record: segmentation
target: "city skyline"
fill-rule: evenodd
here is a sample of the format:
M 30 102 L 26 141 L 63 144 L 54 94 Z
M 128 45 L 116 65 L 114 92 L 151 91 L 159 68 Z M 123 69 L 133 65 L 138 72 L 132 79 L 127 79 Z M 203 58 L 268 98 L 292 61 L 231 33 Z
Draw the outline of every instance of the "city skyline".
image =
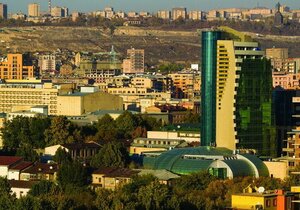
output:
M 132 10 L 139 11 L 146 10 L 144 11 L 154 12 L 161 9 L 167 9 L 169 10 L 174 7 L 185 7 L 190 10 L 193 9 L 203 10 L 207 10 L 225 8 L 233 7 L 242 8 L 251 8 L 259 6 L 262 7 L 274 8 L 276 3 L 279 2 L 276 0 L 267 0 L 269 1 L 259 0 L 255 1 L 255 0 L 246 1 L 236 0 L 227 0 L 225 4 L 223 0 L 198 0 L 200 1 L 192 0 L 187 1 L 181 0 L 174 0 L 170 3 L 169 1 L 160 1 L 159 3 L 155 3 L 144 0 L 137 2 L 133 0 L 101 0 L 103 1 L 95 0 L 88 0 L 89 4 L 81 5 L 82 1 L 78 0 L 74 0 L 71 2 L 68 0 L 52 0 L 52 6 L 64 6 L 69 7 L 71 11 L 78 10 L 76 11 L 86 12 L 100 10 L 107 6 L 113 7 L 117 10 L 131 11 Z M 48 0 L 22 0 L 21 2 L 17 0 L 3 0 L 2 3 L 8 4 L 9 13 L 22 12 L 27 14 L 27 7 L 29 3 L 40 3 L 42 11 L 46 11 L 48 7 Z M 289 6 L 294 9 L 299 9 L 299 4 L 297 4 L 296 0 L 285 0 L 280 2 L 281 4 Z

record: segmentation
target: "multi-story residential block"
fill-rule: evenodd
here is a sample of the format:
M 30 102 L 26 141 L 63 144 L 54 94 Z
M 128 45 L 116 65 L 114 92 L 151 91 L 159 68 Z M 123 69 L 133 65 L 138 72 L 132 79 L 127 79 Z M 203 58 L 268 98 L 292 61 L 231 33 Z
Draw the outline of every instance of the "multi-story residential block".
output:
M 0 3 L 0 18 L 5 19 L 9 18 L 8 17 L 7 6 L 7 4 Z
M 35 76 L 34 73 L 34 66 L 29 64 L 31 63 L 25 58 L 27 57 L 20 54 L 8 54 L 6 60 L 2 62 L 0 62 L 0 79 L 18 79 L 16 80 L 33 78 Z
M 66 17 L 65 12 L 65 8 L 59 7 L 56 6 L 56 7 L 51 8 L 51 16 L 54 17 Z
M 127 15 L 129 18 L 133 18 L 138 17 L 138 13 L 134 11 L 131 11 L 127 13 Z
M 106 7 L 104 10 L 105 14 L 105 18 L 106 18 L 110 19 L 114 17 L 115 13 L 113 8 L 111 7 Z
M 186 8 L 173 8 L 172 11 L 172 19 L 175 20 L 181 17 L 181 18 L 186 19 L 187 17 L 187 12 Z
M 43 55 L 39 56 L 38 64 L 40 72 L 40 75 L 55 74 L 56 66 L 56 57 L 57 56 L 48 54 L 49 55 Z
M 115 16 L 121 18 L 125 18 L 126 15 L 125 12 L 121 11 L 117 11 L 119 12 L 116 12 Z
M 288 48 L 270 48 L 266 49 L 266 57 L 270 59 L 286 59 L 290 56 L 288 56 L 289 51 L 288 53 Z
M 175 73 L 167 75 L 172 79 L 175 89 L 174 93 L 175 93 L 174 97 L 177 98 L 192 98 L 195 96 L 196 92 L 199 93 L 200 91 L 200 86 L 199 86 L 201 82 L 200 81 L 201 79 L 199 75 L 198 74 L 190 73 L 184 73 L 178 72 L 180 73 Z
M 194 20 L 202 20 L 204 16 L 204 15 L 202 11 L 194 10 L 193 11 L 189 11 L 189 16 L 188 14 L 189 19 Z
M 273 86 L 274 88 L 278 86 L 282 87 L 284 89 L 300 89 L 300 75 L 299 73 L 297 74 L 281 72 L 273 72 L 272 76 L 273 82 Z
M 144 73 L 144 67 L 145 55 L 144 49 L 136 49 L 132 48 L 127 50 L 127 59 L 124 59 L 123 62 L 123 73 L 126 74 L 131 74 Z
M 7 80 L 7 81 L 0 83 L 0 112 L 7 113 L 22 110 L 29 110 L 32 106 L 41 105 L 48 105 L 49 115 L 57 115 L 57 96 L 60 94 L 65 94 L 71 91 L 72 93 L 73 84 L 57 84 L 55 85 L 51 83 L 46 83 L 40 80 L 24 80 L 14 81 L 16 80 L 11 81 Z
M 202 115 L 201 142 L 202 146 L 216 145 L 218 147 L 226 147 L 234 150 L 239 148 L 256 149 L 260 154 L 269 155 L 276 155 L 276 143 L 274 121 L 274 115 L 272 111 L 272 71 L 270 62 L 267 59 L 263 58 L 264 52 L 260 50 L 259 45 L 246 35 L 225 27 L 222 31 L 204 31 L 202 35 L 202 79 L 201 88 L 202 100 L 201 98 Z M 224 40 L 220 37 L 233 35 L 239 38 Z
M 284 148 L 282 149 L 284 154 L 284 158 L 281 158 L 284 160 L 288 162 L 288 166 L 290 171 L 291 171 L 296 167 L 299 165 L 300 161 L 300 127 L 296 127 L 296 128 L 289 132 L 288 133 L 288 137 L 285 142 L 286 142 L 286 144 Z
M 39 17 L 40 15 L 40 5 L 36 3 L 32 3 L 28 5 L 28 16 L 31 17 Z
M 171 19 L 171 11 L 167 10 L 159 10 L 157 13 L 157 17 L 159 18 L 166 19 Z

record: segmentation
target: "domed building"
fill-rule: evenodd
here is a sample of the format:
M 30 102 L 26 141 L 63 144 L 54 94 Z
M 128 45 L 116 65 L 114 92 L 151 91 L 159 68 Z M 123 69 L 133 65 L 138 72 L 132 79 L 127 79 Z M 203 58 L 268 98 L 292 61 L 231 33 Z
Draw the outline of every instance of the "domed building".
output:
M 164 152 L 147 152 L 143 154 L 143 164 L 144 168 L 157 170 L 164 169 L 179 175 L 186 175 L 197 172 L 203 171 L 207 171 L 213 175 L 222 178 L 232 178 L 242 176 L 253 176 L 251 177 L 269 176 L 269 172 L 267 166 L 257 156 L 250 154 L 239 154 L 230 150 L 225 148 L 205 147 L 197 147 L 193 148 L 187 148 L 175 149 Z

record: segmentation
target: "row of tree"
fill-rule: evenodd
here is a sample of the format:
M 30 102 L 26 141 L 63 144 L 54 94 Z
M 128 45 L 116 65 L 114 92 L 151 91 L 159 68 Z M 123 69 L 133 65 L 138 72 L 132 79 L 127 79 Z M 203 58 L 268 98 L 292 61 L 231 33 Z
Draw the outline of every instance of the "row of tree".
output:
M 88 186 L 88 171 L 76 162 L 69 162 L 63 164 L 59 171 L 57 182 L 42 181 L 34 185 L 27 196 L 17 200 L 11 193 L 8 181 L 4 178 L 0 178 L 0 209 L 37 209 L 99 209 L 103 210 L 118 209 L 126 209 L 130 210 L 139 209 L 151 210 L 166 209 L 171 210 L 188 209 L 213 210 L 224 209 L 231 206 L 231 194 L 242 193 L 247 186 L 262 186 L 269 190 L 282 189 L 289 189 L 291 185 L 300 185 L 299 175 L 293 175 L 288 179 L 284 181 L 268 177 L 255 178 L 249 177 L 222 180 L 212 176 L 206 172 L 202 172 L 184 176 L 175 180 L 171 186 L 162 184 L 154 177 L 150 175 L 138 176 L 134 177 L 131 182 L 113 191 L 102 189 L 94 190 Z

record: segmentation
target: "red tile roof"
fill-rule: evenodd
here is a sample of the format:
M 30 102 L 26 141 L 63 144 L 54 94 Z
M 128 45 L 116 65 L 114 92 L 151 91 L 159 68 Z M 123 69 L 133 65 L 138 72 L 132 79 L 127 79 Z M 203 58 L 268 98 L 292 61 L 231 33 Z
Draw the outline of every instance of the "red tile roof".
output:
M 35 184 L 39 182 L 35 181 L 31 181 L 15 180 L 8 180 L 8 181 L 12 188 L 21 188 L 29 189 Z
M 31 166 L 32 165 L 34 164 L 31 162 L 23 161 L 18 164 L 10 168 L 10 170 L 19 170 L 20 171 L 25 169 Z
M 5 166 L 9 166 L 18 162 L 22 160 L 23 159 L 22 157 L 10 156 L 0 156 L 0 165 Z
M 37 163 L 31 167 L 28 168 L 23 171 L 23 173 L 36 174 L 53 174 L 58 171 L 58 165 L 56 164 L 39 163 L 38 163 Z

